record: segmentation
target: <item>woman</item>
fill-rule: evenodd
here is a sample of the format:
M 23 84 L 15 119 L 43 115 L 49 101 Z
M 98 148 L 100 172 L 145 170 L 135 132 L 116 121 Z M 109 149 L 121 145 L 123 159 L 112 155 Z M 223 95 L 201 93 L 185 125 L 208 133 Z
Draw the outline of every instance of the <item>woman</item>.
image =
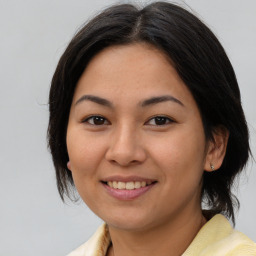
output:
M 234 207 L 239 203 L 230 191 L 235 177 L 239 174 L 247 162 L 250 151 L 248 140 L 248 129 L 241 105 L 240 94 L 234 71 L 224 50 L 212 32 L 196 17 L 180 7 L 168 3 L 156 2 L 140 10 L 131 5 L 117 5 L 105 10 L 82 28 L 71 41 L 61 58 L 53 77 L 49 100 L 50 108 L 50 117 L 48 134 L 50 147 L 56 171 L 59 192 L 63 200 L 65 194 L 70 197 L 74 185 L 84 201 L 105 223 L 89 241 L 70 254 L 70 256 L 81 255 L 131 255 L 256 255 L 256 244 L 238 231 L 233 230 L 226 217 L 235 222 Z

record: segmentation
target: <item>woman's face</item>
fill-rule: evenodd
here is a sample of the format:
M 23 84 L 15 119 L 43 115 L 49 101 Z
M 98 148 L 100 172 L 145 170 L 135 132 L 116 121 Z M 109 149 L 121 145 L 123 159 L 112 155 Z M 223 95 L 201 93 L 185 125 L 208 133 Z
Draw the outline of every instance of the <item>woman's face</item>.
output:
M 200 210 L 201 183 L 203 171 L 206 164 L 207 147 L 201 117 L 195 101 L 187 88 L 163 53 L 149 45 L 141 43 L 123 46 L 116 46 L 105 49 L 93 58 L 79 80 L 74 95 L 69 118 L 67 133 L 67 147 L 70 160 L 68 166 L 72 173 L 76 188 L 84 201 L 91 209 L 96 214 L 111 226 L 127 230 L 142 230 L 155 227 L 180 218 L 189 218 L 192 213 Z

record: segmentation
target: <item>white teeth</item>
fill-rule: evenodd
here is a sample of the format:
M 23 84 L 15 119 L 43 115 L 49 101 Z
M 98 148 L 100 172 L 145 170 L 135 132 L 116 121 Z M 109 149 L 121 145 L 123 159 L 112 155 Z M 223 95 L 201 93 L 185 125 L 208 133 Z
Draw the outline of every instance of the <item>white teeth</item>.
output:
M 118 187 L 118 182 L 114 181 L 113 182 L 113 188 L 117 189 Z
M 125 189 L 126 185 L 124 182 L 118 182 L 118 189 Z
M 109 187 L 116 189 L 124 190 L 124 189 L 128 190 L 132 190 L 141 188 L 146 186 L 152 184 L 152 181 L 147 181 L 149 182 L 144 181 L 140 182 L 141 181 L 131 181 L 127 182 L 113 181 L 108 181 L 107 183 Z
M 141 186 L 141 182 L 137 181 L 135 183 L 135 189 L 142 187 Z
M 127 182 L 126 185 L 126 189 L 131 190 L 135 189 L 134 188 L 134 182 Z

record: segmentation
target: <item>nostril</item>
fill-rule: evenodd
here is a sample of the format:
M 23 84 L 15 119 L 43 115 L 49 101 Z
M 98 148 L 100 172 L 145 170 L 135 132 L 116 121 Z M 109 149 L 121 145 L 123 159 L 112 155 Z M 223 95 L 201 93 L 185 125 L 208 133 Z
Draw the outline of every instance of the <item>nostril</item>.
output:
M 146 158 L 146 153 L 143 147 L 140 146 L 135 143 L 124 141 L 127 142 L 126 144 L 123 140 L 121 144 L 121 138 L 120 141 L 111 146 L 110 146 L 105 155 L 106 160 L 113 164 L 117 164 L 122 166 L 126 166 L 138 164 L 144 162 Z

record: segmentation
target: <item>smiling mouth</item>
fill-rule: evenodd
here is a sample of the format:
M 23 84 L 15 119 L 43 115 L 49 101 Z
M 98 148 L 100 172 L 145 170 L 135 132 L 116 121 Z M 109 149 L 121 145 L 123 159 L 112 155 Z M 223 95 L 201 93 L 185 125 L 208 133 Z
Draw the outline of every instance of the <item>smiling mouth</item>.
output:
M 127 182 L 115 181 L 103 181 L 103 183 L 111 188 L 121 190 L 134 190 L 146 187 L 152 184 L 156 183 L 156 181 L 131 181 Z

